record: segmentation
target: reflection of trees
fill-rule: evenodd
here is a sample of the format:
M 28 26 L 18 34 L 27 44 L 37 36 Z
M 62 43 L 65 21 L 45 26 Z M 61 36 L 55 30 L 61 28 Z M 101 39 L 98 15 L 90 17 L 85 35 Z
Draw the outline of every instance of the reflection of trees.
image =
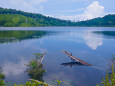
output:
M 0 43 L 4 43 L 17 42 L 24 40 L 30 39 L 34 39 L 37 38 L 38 39 L 44 36 L 49 35 L 47 36 L 51 35 L 55 35 L 52 33 L 56 33 L 55 34 L 60 32 L 54 31 L 36 31 L 30 30 L 32 31 L 28 30 L 25 31 L 25 30 L 22 31 L 0 31 Z
M 48 33 L 45 32 L 47 31 L 0 31 L 0 43 L 4 43 L 15 42 L 25 40 L 27 39 L 40 38 Z
M 40 61 L 42 60 L 39 60 L 43 58 L 43 54 L 36 54 L 36 59 L 33 60 L 29 62 L 27 71 L 28 73 L 29 78 L 34 79 L 39 81 L 43 81 L 43 78 L 42 78 L 45 72 L 45 70 L 43 66 L 43 64 L 41 64 L 41 61 L 39 65 L 39 61 Z
M 115 31 L 95 31 L 93 32 L 99 35 L 101 35 L 106 38 L 111 39 L 115 39 Z

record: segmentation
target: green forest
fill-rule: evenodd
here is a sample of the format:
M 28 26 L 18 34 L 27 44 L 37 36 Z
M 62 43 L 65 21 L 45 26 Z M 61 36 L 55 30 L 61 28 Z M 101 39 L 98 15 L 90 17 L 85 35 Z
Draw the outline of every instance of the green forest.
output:
M 107 26 L 114 27 L 115 25 L 115 14 L 110 14 L 105 16 L 101 18 L 100 17 L 98 18 L 93 19 L 84 21 L 74 22 L 73 22 L 69 20 L 63 20 L 55 18 L 49 17 L 47 17 L 43 15 L 36 13 L 31 13 L 25 12 L 18 10 L 12 9 L 0 8 L 0 27 L 29 27 L 44 26 L 92 26 L 96 27 L 94 26 L 99 27 L 109 27 Z

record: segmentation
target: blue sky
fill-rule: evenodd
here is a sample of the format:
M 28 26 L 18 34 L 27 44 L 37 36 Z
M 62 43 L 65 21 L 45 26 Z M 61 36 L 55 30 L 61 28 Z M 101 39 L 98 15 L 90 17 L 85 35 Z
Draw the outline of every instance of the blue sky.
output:
M 115 13 L 115 4 L 114 6 L 115 0 L 95 0 L 97 1 L 93 0 L 0 0 L 0 7 L 7 8 L 11 8 L 24 11 L 29 12 L 36 13 L 40 13 L 44 15 L 58 18 L 63 19 L 71 20 L 73 21 L 92 19 L 92 18 L 101 17 L 107 14 L 113 13 L 111 14 Z

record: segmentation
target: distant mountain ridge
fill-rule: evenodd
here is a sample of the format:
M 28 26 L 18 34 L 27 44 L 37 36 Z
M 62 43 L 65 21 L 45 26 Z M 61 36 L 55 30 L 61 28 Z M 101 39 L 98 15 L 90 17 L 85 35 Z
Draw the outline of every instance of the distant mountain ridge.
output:
M 77 22 L 73 22 L 69 20 L 63 20 L 55 18 L 49 17 L 36 13 L 30 13 L 22 11 L 20 11 L 13 9 L 0 8 L 0 26 L 3 27 L 28 27 L 43 26 L 91 26 L 102 27 L 106 27 L 110 26 L 111 27 L 115 27 L 115 14 L 110 14 L 105 16 L 101 18 L 97 18 L 89 20 Z

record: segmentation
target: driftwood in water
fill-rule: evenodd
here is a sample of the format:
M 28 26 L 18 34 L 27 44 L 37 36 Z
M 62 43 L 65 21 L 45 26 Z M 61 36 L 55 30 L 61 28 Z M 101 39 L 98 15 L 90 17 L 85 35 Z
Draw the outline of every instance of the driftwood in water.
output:
M 39 66 L 43 60 L 46 54 L 46 52 L 45 52 L 38 62 L 37 65 Z
M 68 53 L 68 52 L 63 50 L 62 52 L 63 52 L 67 55 L 73 60 L 84 65 L 88 66 L 92 66 L 92 65 L 84 61 L 77 58 L 73 56 L 71 55 L 73 54 Z

